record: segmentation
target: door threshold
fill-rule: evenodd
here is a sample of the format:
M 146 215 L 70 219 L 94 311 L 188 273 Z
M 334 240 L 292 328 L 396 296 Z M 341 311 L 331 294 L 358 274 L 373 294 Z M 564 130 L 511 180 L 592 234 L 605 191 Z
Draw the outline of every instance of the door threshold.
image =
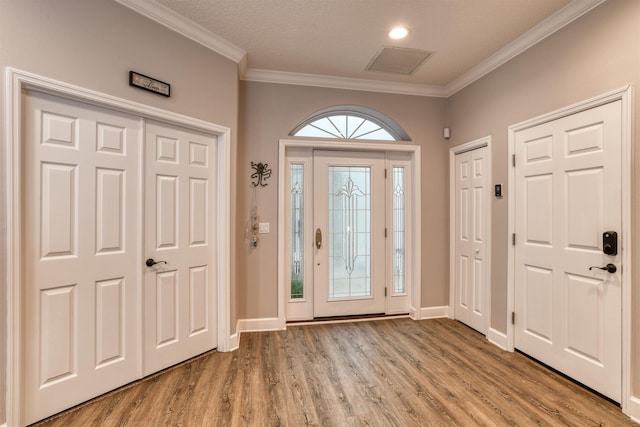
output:
M 388 315 L 386 314 L 381 313 L 377 314 L 358 315 L 346 316 L 320 317 L 309 320 L 286 321 L 286 325 L 291 326 L 296 326 L 326 324 L 345 323 L 360 322 L 392 319 L 399 318 L 408 318 L 410 317 L 408 313 L 392 314 Z

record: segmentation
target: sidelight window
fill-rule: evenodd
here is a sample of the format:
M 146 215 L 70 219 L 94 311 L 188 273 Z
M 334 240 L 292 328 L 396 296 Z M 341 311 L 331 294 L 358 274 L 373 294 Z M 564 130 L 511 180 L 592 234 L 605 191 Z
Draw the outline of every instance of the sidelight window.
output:
M 291 246 L 291 299 L 297 299 L 304 298 L 304 164 L 290 164 L 290 214 L 291 222 L 290 226 Z
M 405 283 L 405 206 L 404 173 L 404 167 L 393 167 L 393 181 L 392 185 L 393 191 L 392 195 L 393 203 L 392 209 L 393 257 L 393 294 L 402 294 L 406 292 Z

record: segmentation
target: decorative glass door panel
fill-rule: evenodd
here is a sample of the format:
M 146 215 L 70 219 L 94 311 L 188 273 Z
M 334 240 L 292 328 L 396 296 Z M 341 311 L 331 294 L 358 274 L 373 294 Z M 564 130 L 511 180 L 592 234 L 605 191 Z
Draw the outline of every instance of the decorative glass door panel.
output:
M 304 164 L 290 164 L 290 186 L 290 249 L 291 258 L 290 260 L 291 268 L 290 299 L 299 299 L 304 298 L 305 291 L 304 286 L 304 208 Z
M 371 297 L 371 264 L 370 260 L 371 224 L 371 167 L 328 166 L 328 202 L 329 224 L 328 228 L 329 244 L 329 298 L 340 298 Z
M 392 229 L 393 237 L 392 246 L 393 260 L 392 264 L 393 272 L 393 295 L 402 294 L 406 294 L 405 281 L 405 200 L 404 177 L 404 167 L 392 167 L 392 196 L 393 200 L 392 209 Z
M 328 152 L 315 152 L 314 157 L 314 226 L 315 230 L 314 253 L 314 317 L 338 316 L 381 313 L 385 313 L 385 246 L 384 242 L 385 214 L 385 200 L 384 155 L 375 153 L 362 158 L 362 153 Z

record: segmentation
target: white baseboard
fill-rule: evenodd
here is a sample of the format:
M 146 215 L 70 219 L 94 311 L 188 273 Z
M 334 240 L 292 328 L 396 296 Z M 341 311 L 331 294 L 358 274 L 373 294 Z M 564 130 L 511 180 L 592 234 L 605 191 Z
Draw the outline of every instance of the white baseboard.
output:
M 239 340 L 240 332 L 239 334 L 237 327 L 236 329 L 236 333 L 232 334 L 229 338 L 229 347 L 228 351 L 234 351 L 238 349 L 239 347 Z
M 640 398 L 631 395 L 627 406 L 623 412 L 624 413 L 631 418 L 631 420 L 637 423 L 640 423 Z
M 418 310 L 417 310 L 413 307 L 409 307 L 409 317 L 413 320 L 419 320 L 417 317 Z
M 493 344 L 506 351 L 508 347 L 508 342 L 507 335 L 495 329 L 490 328 L 487 337 L 488 341 Z
M 236 332 L 229 337 L 229 351 L 233 351 L 239 348 L 241 333 L 244 332 L 252 332 L 271 331 L 280 330 L 279 322 L 279 318 L 258 318 L 256 319 L 240 319 L 237 321 Z
M 445 318 L 449 317 L 449 306 L 438 306 L 434 307 L 422 307 L 420 310 L 420 315 L 419 319 L 424 320 L 424 319 Z
M 238 319 L 237 333 L 239 334 L 242 332 L 250 332 L 271 331 L 280 330 L 278 318 L 276 317 L 272 318 L 242 319 Z

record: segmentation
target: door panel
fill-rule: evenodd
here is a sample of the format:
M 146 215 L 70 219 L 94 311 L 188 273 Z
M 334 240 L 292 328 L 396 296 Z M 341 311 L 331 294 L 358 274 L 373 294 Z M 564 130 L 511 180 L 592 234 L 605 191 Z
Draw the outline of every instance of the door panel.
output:
M 486 248 L 486 201 L 488 197 L 487 190 L 486 164 L 487 148 L 483 147 L 458 154 L 455 158 L 455 191 L 456 203 L 455 207 L 456 217 L 455 255 L 454 302 L 455 318 L 486 335 L 487 329 L 486 297 L 487 293 Z
M 24 95 L 24 177 L 24 260 L 23 271 L 25 283 L 24 352 L 24 413 L 27 424 L 36 421 L 138 378 L 138 338 L 139 288 L 138 222 L 140 214 L 138 168 L 142 123 L 140 119 L 107 110 L 46 95 L 31 92 Z
M 320 230 L 322 241 L 320 248 L 315 248 L 314 289 L 314 317 L 381 313 L 385 312 L 385 208 L 384 155 L 369 154 L 364 159 L 361 154 L 350 154 L 342 152 L 315 152 L 314 157 L 314 222 L 316 230 Z
M 515 300 L 516 315 L 515 342 L 517 348 L 619 402 L 621 397 L 621 255 L 611 256 L 603 253 L 602 236 L 605 231 L 621 231 L 621 105 L 618 101 L 518 132 L 516 136 L 516 158 L 521 160 L 517 162 L 514 194 L 516 199 Z M 609 263 L 618 265 L 615 273 L 589 268 L 593 266 L 600 267 Z
M 146 127 L 146 241 L 145 256 L 163 262 L 145 269 L 145 336 L 144 369 L 145 375 L 163 369 L 181 361 L 214 348 L 216 344 L 215 251 L 212 244 L 215 240 L 215 218 L 210 216 L 215 210 L 215 187 L 213 166 L 216 158 L 216 138 L 175 126 L 149 121 Z
M 124 291 L 124 282 L 123 278 L 116 278 L 116 279 L 100 281 L 96 283 L 96 360 L 98 368 L 113 362 L 122 359 L 122 322 L 123 318 L 122 307 L 124 302 L 122 298 Z

